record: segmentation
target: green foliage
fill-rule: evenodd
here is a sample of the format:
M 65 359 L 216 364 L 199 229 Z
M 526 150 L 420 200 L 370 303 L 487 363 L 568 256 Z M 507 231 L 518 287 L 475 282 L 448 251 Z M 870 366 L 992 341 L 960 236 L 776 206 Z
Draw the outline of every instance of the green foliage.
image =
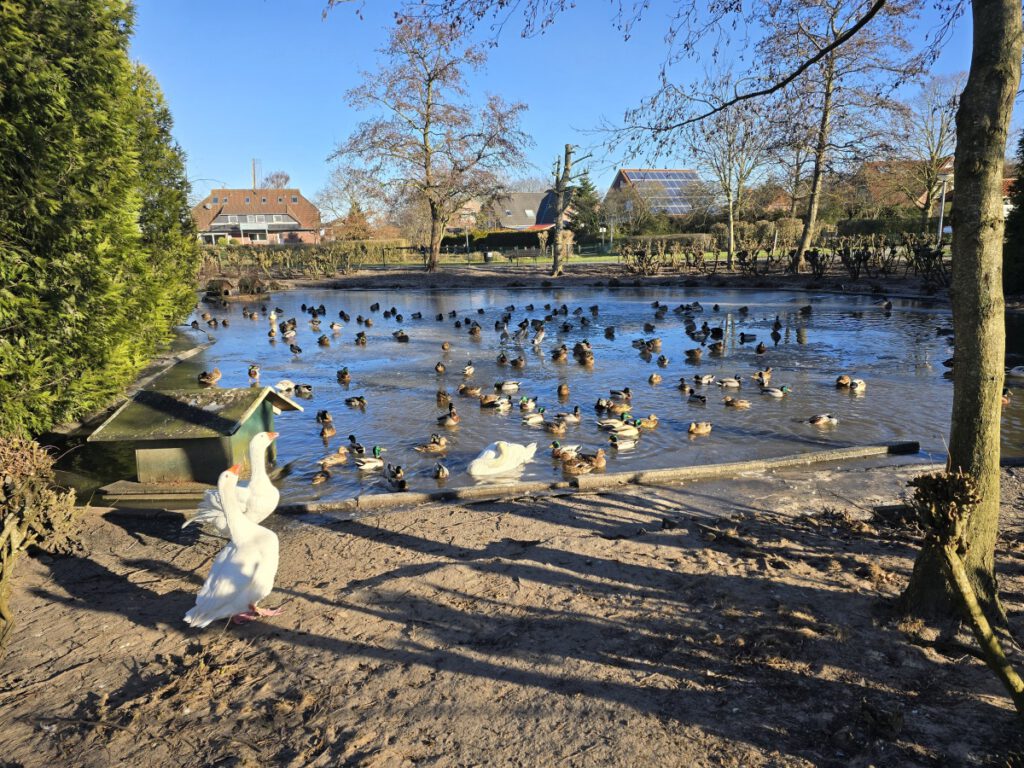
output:
M 183 156 L 170 137 L 171 118 L 153 78 L 127 59 L 132 13 L 126 0 L 82 0 L 73 4 L 31 1 L 0 4 L 0 160 L 0 375 L 0 432 L 33 434 L 97 408 L 128 383 L 167 336 L 172 322 L 190 306 L 197 252 L 187 206 Z
M 1003 254 L 1003 275 L 1005 292 L 1015 294 L 1024 292 L 1024 184 L 1018 175 L 1010 190 L 1010 200 L 1014 207 L 1007 216 L 1005 227 L 1005 240 Z M 1024 133 L 1018 143 L 1016 163 L 1019 175 L 1024 166 Z
M 592 242 L 600 237 L 601 217 L 601 197 L 586 171 L 580 178 L 578 185 L 573 189 L 571 201 L 572 206 L 568 224 L 568 228 L 576 234 L 578 242 Z
M 74 544 L 75 496 L 73 491 L 54 490 L 53 457 L 32 441 L 17 437 L 0 437 L 0 579 L 0 658 L 13 625 L 13 615 L 9 607 L 15 564 L 21 554 L 31 546 L 40 546 L 50 552 L 67 551 Z
M 858 219 L 841 219 L 836 222 L 836 231 L 841 236 L 886 235 L 897 236 L 904 234 L 920 234 L 922 227 L 921 215 L 917 214 L 907 217 L 885 217 Z

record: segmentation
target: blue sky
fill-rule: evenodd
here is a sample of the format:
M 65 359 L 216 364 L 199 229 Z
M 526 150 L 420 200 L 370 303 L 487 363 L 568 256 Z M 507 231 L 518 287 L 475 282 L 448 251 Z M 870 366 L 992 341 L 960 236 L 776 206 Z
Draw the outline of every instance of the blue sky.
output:
M 175 119 L 175 136 L 188 155 L 188 173 L 198 194 L 214 186 L 243 187 L 251 182 L 251 160 L 256 157 L 264 172 L 284 169 L 307 195 L 314 195 L 325 183 L 330 170 L 326 158 L 361 118 L 344 104 L 344 92 L 358 83 L 360 69 L 373 69 L 396 3 L 366 2 L 359 21 L 352 6 L 341 6 L 322 19 L 325 0 L 138 0 L 132 55 L 157 76 Z M 523 40 L 512 24 L 505 30 L 484 71 L 471 75 L 470 88 L 480 93 L 491 92 L 528 104 L 523 127 L 537 142 L 528 155 L 535 168 L 518 175 L 546 175 L 566 142 L 583 145 L 597 143 L 592 130 L 604 118 L 618 122 L 625 110 L 653 91 L 664 50 L 665 14 L 673 3 L 657 0 L 628 42 L 614 29 L 612 4 L 603 0 L 579 0 L 575 9 L 566 12 L 543 36 Z M 936 73 L 966 70 L 969 64 L 970 21 L 963 18 L 935 67 Z M 612 181 L 616 157 L 593 166 L 593 179 L 601 190 Z M 922 36 L 934 22 L 928 15 L 917 24 Z M 683 157 L 662 165 L 685 166 Z

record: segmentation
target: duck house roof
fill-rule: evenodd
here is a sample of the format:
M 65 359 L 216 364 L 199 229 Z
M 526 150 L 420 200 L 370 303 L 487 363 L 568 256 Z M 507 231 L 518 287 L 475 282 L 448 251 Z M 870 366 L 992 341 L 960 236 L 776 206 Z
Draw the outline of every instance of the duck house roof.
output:
M 251 417 L 266 399 L 278 411 L 303 409 L 300 405 L 278 393 L 270 387 L 246 388 L 161 391 L 144 389 L 122 405 L 94 432 L 86 440 L 90 442 L 137 442 L 218 438 L 232 435 Z

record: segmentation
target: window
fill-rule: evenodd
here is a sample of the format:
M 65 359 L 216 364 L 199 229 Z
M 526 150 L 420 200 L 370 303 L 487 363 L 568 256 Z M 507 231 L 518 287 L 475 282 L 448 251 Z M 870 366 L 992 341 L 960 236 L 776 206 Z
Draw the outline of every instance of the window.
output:
M 228 196 L 224 196 L 223 201 L 223 202 L 225 205 L 228 201 Z
M 217 204 L 219 201 L 217 196 L 213 196 L 212 199 L 212 203 Z
M 267 241 L 267 232 L 251 232 L 248 236 L 251 241 Z
M 283 203 L 284 198 L 280 196 L 277 199 L 277 203 L 279 203 L 279 204 Z
M 266 220 L 266 216 L 262 214 L 255 216 L 255 221 L 259 223 L 264 223 Z
M 251 200 L 252 199 L 248 196 L 247 195 L 244 199 L 246 205 L 250 204 Z
M 267 198 L 266 197 L 262 197 L 261 199 L 261 203 L 264 204 L 268 203 L 267 202 Z
M 508 216 L 512 216 L 513 214 L 514 213 L 510 210 L 505 209 L 505 215 Z
M 294 195 L 292 196 L 291 197 L 291 203 L 296 204 L 298 201 L 298 197 Z
M 229 215 L 228 218 L 228 222 L 231 223 L 238 223 L 240 218 L 236 215 Z

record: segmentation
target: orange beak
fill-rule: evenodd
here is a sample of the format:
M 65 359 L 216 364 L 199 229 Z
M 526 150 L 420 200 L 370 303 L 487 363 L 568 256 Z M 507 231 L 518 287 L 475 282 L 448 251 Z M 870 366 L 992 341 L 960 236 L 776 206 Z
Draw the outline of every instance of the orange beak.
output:
M 271 441 L 275 439 L 279 436 L 279 432 L 267 432 L 268 436 Z
M 233 465 L 227 471 L 233 474 L 238 475 L 243 465 L 241 463 Z

